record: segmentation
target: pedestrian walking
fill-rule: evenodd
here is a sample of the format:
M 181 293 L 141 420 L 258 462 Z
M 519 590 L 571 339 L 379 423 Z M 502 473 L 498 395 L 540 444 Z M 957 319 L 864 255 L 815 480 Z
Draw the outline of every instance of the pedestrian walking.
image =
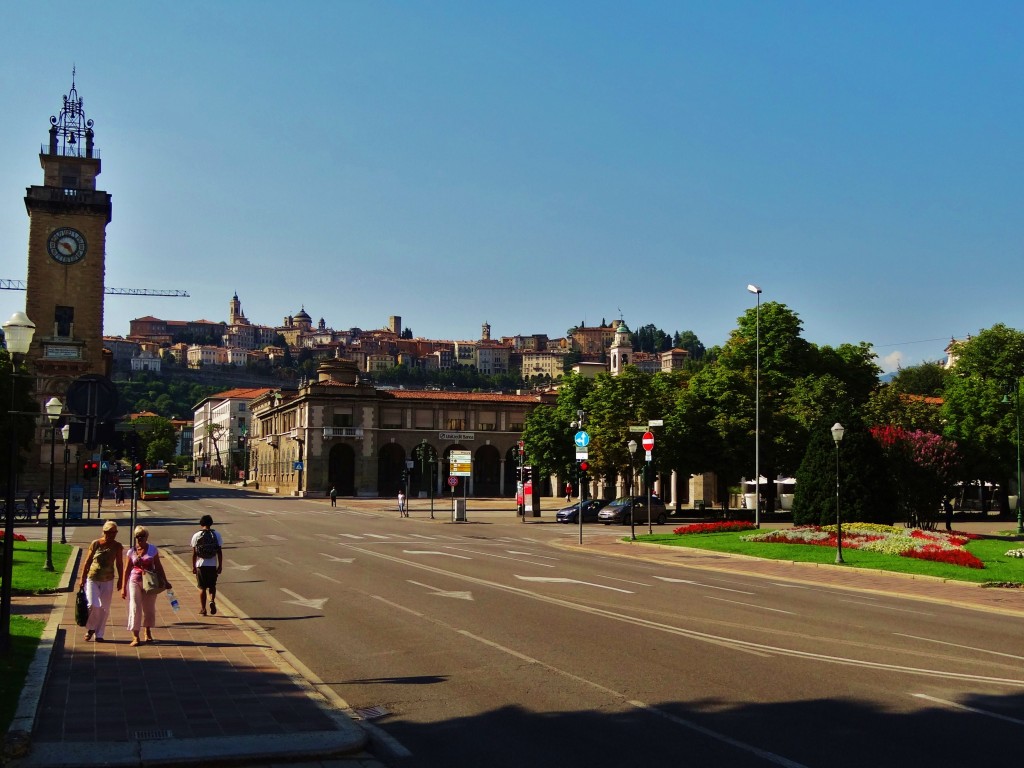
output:
M 89 609 L 85 640 L 103 642 L 116 580 L 116 588 L 121 591 L 124 574 L 124 546 L 116 540 L 118 527 L 114 521 L 107 520 L 103 525 L 101 537 L 90 543 L 81 571 L 80 588 L 84 588 Z
M 34 517 L 35 509 L 34 496 L 33 492 L 30 491 L 25 494 L 24 502 L 27 520 Z
M 400 517 L 408 517 L 408 514 L 406 510 L 406 499 L 405 495 L 403 491 L 399 490 L 398 495 L 398 508 L 400 513 Z
M 127 627 L 134 637 L 129 646 L 134 647 L 144 643 L 153 642 L 152 628 L 156 621 L 156 602 L 159 592 L 146 592 L 143 588 L 143 579 L 146 572 L 154 574 L 167 590 L 172 586 L 167 579 L 156 547 L 149 543 L 149 530 L 142 526 L 137 526 L 134 531 L 134 543 L 127 555 L 121 593 L 123 599 L 128 599 L 128 622 Z
M 330 490 L 330 498 L 332 507 L 336 507 L 337 495 L 336 487 L 332 486 Z
M 124 501 L 124 492 L 122 487 L 119 482 L 115 486 L 114 490 L 115 506 L 122 506 Z
M 193 572 L 196 576 L 196 585 L 199 590 L 200 604 L 200 615 L 207 616 L 207 590 L 210 596 L 209 611 L 213 616 L 217 614 L 216 597 L 216 588 L 218 577 L 222 571 L 223 559 L 222 548 L 223 544 L 221 534 L 212 528 L 213 524 L 212 516 L 206 514 L 199 519 L 200 529 L 191 537 Z
M 571 500 L 573 488 L 571 483 L 567 482 L 565 488 L 565 497 L 567 502 Z

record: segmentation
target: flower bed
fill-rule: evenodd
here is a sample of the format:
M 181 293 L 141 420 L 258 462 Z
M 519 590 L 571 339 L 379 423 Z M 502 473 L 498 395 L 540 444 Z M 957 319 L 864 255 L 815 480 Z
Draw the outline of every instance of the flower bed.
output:
M 874 524 L 851 523 L 843 528 L 843 546 L 850 549 L 859 549 L 893 555 L 933 561 L 974 568 L 984 568 L 983 562 L 962 547 L 967 541 L 977 537 L 968 533 L 927 531 Z M 773 530 L 741 537 L 743 541 L 801 544 L 837 547 L 836 525 L 825 526 L 813 526 Z
M 730 532 L 735 532 L 747 530 L 756 530 L 756 528 L 751 522 L 737 521 L 720 521 L 722 522 L 700 523 L 696 523 L 687 525 L 674 529 L 673 533 L 678 535 L 699 534 Z
M 28 541 L 24 535 L 15 533 L 13 536 L 13 541 L 18 541 L 23 542 Z M 5 538 L 5 532 L 0 528 L 0 542 Z

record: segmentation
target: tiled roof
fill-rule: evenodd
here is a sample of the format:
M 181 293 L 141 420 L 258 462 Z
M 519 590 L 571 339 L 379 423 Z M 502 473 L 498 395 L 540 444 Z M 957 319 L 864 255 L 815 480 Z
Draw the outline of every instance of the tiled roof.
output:
M 540 399 L 539 395 L 517 395 L 494 393 L 466 393 L 456 392 L 411 390 L 386 390 L 378 392 L 384 397 L 402 400 L 483 401 L 513 403 L 537 403 Z
M 209 400 L 245 399 L 252 400 L 274 390 L 274 388 L 265 387 L 261 388 L 237 388 L 214 394 L 205 399 Z

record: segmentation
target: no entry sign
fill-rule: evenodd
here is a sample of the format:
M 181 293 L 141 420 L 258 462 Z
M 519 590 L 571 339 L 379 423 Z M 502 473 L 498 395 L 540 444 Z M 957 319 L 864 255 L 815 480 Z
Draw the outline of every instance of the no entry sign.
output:
M 653 449 L 654 445 L 654 434 L 649 431 L 643 434 L 642 441 L 642 445 L 645 450 L 649 451 Z

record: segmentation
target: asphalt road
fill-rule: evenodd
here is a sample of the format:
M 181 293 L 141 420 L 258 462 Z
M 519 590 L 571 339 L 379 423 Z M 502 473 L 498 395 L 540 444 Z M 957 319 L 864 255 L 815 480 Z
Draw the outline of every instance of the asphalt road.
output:
M 230 488 L 177 484 L 175 500 L 156 504 L 144 519 L 153 543 L 182 555 L 200 514 L 211 513 L 227 544 L 222 592 L 269 632 L 354 709 L 365 710 L 378 734 L 377 756 L 394 766 L 464 768 L 512 766 L 845 766 L 968 765 L 1016 757 L 1024 730 L 1024 623 L 1021 619 L 902 599 L 576 552 L 552 545 L 579 535 L 575 526 L 520 521 L 507 513 L 470 514 L 470 523 L 452 523 L 438 505 L 437 520 L 426 519 L 422 509 L 401 520 L 389 500 L 347 503 L 272 497 Z M 623 536 L 623 528 L 586 525 L 585 536 Z

